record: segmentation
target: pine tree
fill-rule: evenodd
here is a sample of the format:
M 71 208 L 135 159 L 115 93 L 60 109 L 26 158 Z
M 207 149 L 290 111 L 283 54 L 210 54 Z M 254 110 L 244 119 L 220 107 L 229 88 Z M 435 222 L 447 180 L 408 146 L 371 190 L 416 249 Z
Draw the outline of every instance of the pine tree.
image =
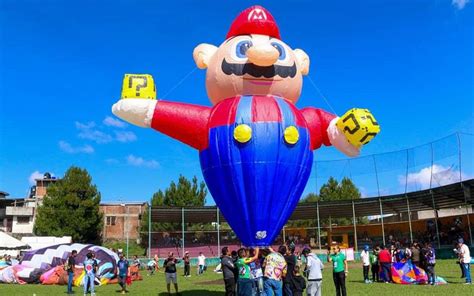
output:
M 41 206 L 39 205 L 33 232 L 37 235 L 54 236 L 71 236 L 74 242 L 89 243 L 94 243 L 99 244 L 101 240 L 101 234 L 103 223 L 103 217 L 99 210 L 101 196 L 96 186 L 91 183 L 92 179 L 87 170 L 72 166 L 67 171 L 62 179 L 50 186 Z

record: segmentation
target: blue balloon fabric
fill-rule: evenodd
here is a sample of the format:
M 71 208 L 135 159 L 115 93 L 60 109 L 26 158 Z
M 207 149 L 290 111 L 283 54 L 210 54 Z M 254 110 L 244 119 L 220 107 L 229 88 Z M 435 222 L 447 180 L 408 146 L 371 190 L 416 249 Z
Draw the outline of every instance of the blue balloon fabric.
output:
M 233 100 L 231 109 L 235 111 L 235 121 L 231 112 L 221 115 L 218 108 L 210 117 L 228 117 L 227 125 L 211 127 L 209 134 L 209 147 L 200 152 L 200 161 L 204 177 L 211 194 L 230 225 L 245 246 L 270 246 L 298 203 L 309 177 L 313 159 L 313 154 L 310 148 L 309 132 L 306 126 L 297 125 L 296 120 L 299 110 L 291 108 L 290 103 L 280 97 L 270 97 L 243 96 Z M 243 123 L 251 128 L 251 139 L 243 144 L 234 138 L 234 130 Z M 296 127 L 299 137 L 293 145 L 285 141 L 284 132 L 289 127 Z

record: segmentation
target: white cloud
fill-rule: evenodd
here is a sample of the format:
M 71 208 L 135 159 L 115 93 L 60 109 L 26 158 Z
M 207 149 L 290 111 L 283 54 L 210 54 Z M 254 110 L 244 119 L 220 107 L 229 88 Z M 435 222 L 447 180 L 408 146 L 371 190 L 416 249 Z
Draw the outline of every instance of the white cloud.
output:
M 159 163 L 155 160 L 146 160 L 141 157 L 138 157 L 134 155 L 131 154 L 126 158 L 127 164 L 134 166 L 141 167 L 153 168 L 157 168 L 159 167 Z
M 35 179 L 43 179 L 43 174 L 36 170 L 32 173 L 30 175 L 28 179 L 30 185 L 35 185 L 36 183 Z
M 79 122 L 75 122 L 76 128 L 80 131 L 78 135 L 79 138 L 84 139 L 95 141 L 97 143 L 101 144 L 111 142 L 114 138 L 110 135 L 101 131 L 93 128 L 97 125 L 95 125 L 95 122 L 90 122 L 85 124 Z
M 123 128 L 126 127 L 126 123 L 118 119 L 112 118 L 111 116 L 108 116 L 103 120 L 103 124 L 107 125 L 105 126 L 110 126 L 119 128 Z
M 61 150 L 67 153 L 73 154 L 78 153 L 88 153 L 86 154 L 94 153 L 94 149 L 92 146 L 88 145 L 86 145 L 74 147 L 72 145 L 65 141 L 59 141 L 59 146 Z
M 469 4 L 470 0 L 452 0 L 452 5 L 455 6 L 458 10 L 462 10 L 467 4 L 468 2 Z
M 431 166 L 426 167 L 415 173 L 409 173 L 407 177 L 403 175 L 398 177 L 400 185 L 405 185 L 405 181 L 410 185 L 416 185 L 420 186 L 420 189 L 426 189 L 430 187 L 430 180 L 431 182 L 431 186 L 434 187 L 441 186 L 454 183 L 460 181 L 460 177 L 459 170 L 457 170 L 452 167 L 445 167 L 441 165 L 434 164 L 431 169 Z M 461 175 L 463 181 L 466 177 L 465 175 Z
M 132 142 L 137 140 L 137 137 L 133 132 L 129 131 L 115 131 L 115 139 L 118 141 L 123 143 L 128 142 Z

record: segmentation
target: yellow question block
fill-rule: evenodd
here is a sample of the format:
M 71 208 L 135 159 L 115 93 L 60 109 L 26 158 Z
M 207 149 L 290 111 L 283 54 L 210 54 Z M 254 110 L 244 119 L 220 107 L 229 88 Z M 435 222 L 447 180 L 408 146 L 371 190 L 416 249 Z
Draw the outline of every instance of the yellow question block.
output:
M 153 76 L 148 74 L 125 74 L 124 77 L 122 86 L 121 99 L 139 98 L 144 99 L 156 99 L 156 89 L 154 81 Z
M 351 144 L 356 147 L 360 147 L 366 144 L 372 140 L 380 131 L 380 127 L 378 123 L 374 117 L 368 109 L 353 108 L 345 113 L 336 123 L 337 128 L 342 131 L 346 137 L 347 141 Z

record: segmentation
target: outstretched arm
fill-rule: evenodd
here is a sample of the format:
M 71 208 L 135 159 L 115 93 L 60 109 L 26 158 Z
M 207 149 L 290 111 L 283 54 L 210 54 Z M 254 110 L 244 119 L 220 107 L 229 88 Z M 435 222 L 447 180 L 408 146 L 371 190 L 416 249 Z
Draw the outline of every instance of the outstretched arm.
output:
M 311 145 L 311 149 L 313 150 L 317 149 L 323 145 L 328 146 L 332 145 L 341 152 L 349 156 L 357 156 L 359 153 L 359 148 L 356 147 L 347 142 L 345 135 L 336 127 L 336 122 L 340 119 L 335 115 L 320 109 L 309 107 L 301 110 L 310 131 Z
M 160 101 L 145 99 L 122 99 L 112 106 L 112 112 L 120 118 L 128 122 L 141 127 L 150 127 L 158 131 L 182 142 L 196 149 L 201 150 L 206 147 L 208 138 L 207 134 L 208 130 L 207 125 L 211 109 L 208 107 L 174 102 Z

